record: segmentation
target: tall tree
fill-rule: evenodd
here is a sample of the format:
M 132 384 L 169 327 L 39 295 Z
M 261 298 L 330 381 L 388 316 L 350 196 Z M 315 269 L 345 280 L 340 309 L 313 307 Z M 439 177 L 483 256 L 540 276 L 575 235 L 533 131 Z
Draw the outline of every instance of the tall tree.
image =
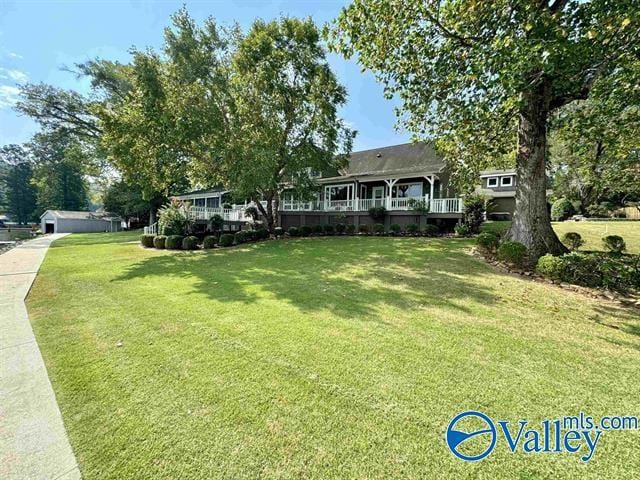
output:
M 63 131 L 52 131 L 54 132 L 40 133 L 35 135 L 30 145 L 30 149 L 34 158 L 33 181 L 37 191 L 37 205 L 40 214 L 47 209 L 74 210 L 85 210 L 88 206 L 88 189 L 85 175 L 88 162 L 87 154 L 82 145 L 76 138 Z
M 0 148 L 0 163 L 4 163 L 5 167 L 0 178 L 0 182 L 6 197 L 6 209 L 8 214 L 18 223 L 23 224 L 36 220 L 36 192 L 34 187 L 31 182 L 33 173 L 32 168 L 32 163 L 29 152 L 23 147 L 19 145 L 8 145 Z
M 459 155 L 465 165 L 477 170 L 514 150 L 517 173 L 516 210 L 508 236 L 527 245 L 533 258 L 548 252 L 557 253 L 565 251 L 552 229 L 546 203 L 547 133 L 551 116 L 560 108 L 578 99 L 586 99 L 599 81 L 629 67 L 640 52 L 638 4 L 636 0 L 498 0 L 490 2 L 472 2 L 460 0 L 357 0 L 344 10 L 329 33 L 333 47 L 347 55 L 358 54 L 358 60 L 365 67 L 374 71 L 385 84 L 389 95 L 399 94 L 406 124 L 418 137 L 437 138 L 448 156 Z
M 103 205 L 105 210 L 118 215 L 127 221 L 132 218 L 144 218 L 148 216 L 150 208 L 149 202 L 143 199 L 142 190 L 136 185 L 127 184 L 123 179 L 110 184 L 103 196 Z M 162 203 L 166 202 L 166 199 L 162 199 Z

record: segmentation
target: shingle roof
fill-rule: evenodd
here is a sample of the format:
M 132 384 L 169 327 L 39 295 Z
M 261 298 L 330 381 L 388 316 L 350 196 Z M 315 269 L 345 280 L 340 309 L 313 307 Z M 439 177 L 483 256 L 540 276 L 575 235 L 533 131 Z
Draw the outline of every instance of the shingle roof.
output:
M 110 213 L 105 212 L 101 212 L 75 211 L 53 210 L 48 210 L 43 213 L 42 217 L 48 212 L 57 218 L 64 219 L 103 219 L 105 220 L 114 219 L 112 220 L 119 219 L 119 217 Z
M 432 144 L 424 142 L 416 142 L 355 152 L 351 154 L 348 165 L 343 172 L 348 175 L 373 175 L 394 173 L 431 172 L 435 173 L 441 171 L 445 166 L 444 160 L 435 150 Z

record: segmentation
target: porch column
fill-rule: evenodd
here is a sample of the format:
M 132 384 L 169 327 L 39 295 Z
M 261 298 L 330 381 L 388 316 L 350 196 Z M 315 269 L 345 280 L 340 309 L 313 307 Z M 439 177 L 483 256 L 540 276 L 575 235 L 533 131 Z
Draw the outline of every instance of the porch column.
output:
M 434 177 L 432 174 L 430 177 L 430 206 L 433 199 L 434 191 L 434 184 L 435 182 Z
M 392 187 L 397 183 L 398 179 L 396 178 L 397 179 L 389 178 L 391 179 L 384 180 L 388 187 L 387 202 L 386 208 L 390 211 L 391 209 Z

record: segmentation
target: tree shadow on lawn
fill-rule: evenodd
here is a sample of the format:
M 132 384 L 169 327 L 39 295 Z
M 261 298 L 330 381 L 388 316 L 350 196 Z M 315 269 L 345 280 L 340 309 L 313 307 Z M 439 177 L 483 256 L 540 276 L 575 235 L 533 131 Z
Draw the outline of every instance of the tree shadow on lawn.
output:
M 369 320 L 387 321 L 380 318 L 378 307 L 389 306 L 405 310 L 429 306 L 439 306 L 471 314 L 464 302 L 470 299 L 476 303 L 486 305 L 496 302 L 496 294 L 480 280 L 473 281 L 473 277 L 492 273 L 489 268 L 465 254 L 468 243 L 452 240 L 349 238 L 312 238 L 258 243 L 232 249 L 203 252 L 168 252 L 148 257 L 133 265 L 112 281 L 127 281 L 131 279 L 153 277 L 165 278 L 164 288 L 171 288 L 171 280 L 196 279 L 194 294 L 203 294 L 217 302 L 241 302 L 250 304 L 270 296 L 285 301 L 303 311 L 318 311 L 327 309 L 339 317 L 350 318 L 357 316 Z

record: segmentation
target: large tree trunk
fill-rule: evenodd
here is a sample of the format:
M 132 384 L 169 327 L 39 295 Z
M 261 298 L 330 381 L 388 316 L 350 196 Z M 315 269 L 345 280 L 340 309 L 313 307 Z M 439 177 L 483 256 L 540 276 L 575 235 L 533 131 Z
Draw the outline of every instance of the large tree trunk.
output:
M 546 190 L 547 123 L 551 94 L 550 83 L 543 81 L 539 86 L 524 95 L 519 117 L 518 140 L 518 148 L 516 160 L 516 207 L 512 224 L 507 236 L 511 240 L 523 243 L 528 249 L 532 261 L 547 253 L 560 254 L 567 251 L 552 229 L 549 212 L 547 207 Z

